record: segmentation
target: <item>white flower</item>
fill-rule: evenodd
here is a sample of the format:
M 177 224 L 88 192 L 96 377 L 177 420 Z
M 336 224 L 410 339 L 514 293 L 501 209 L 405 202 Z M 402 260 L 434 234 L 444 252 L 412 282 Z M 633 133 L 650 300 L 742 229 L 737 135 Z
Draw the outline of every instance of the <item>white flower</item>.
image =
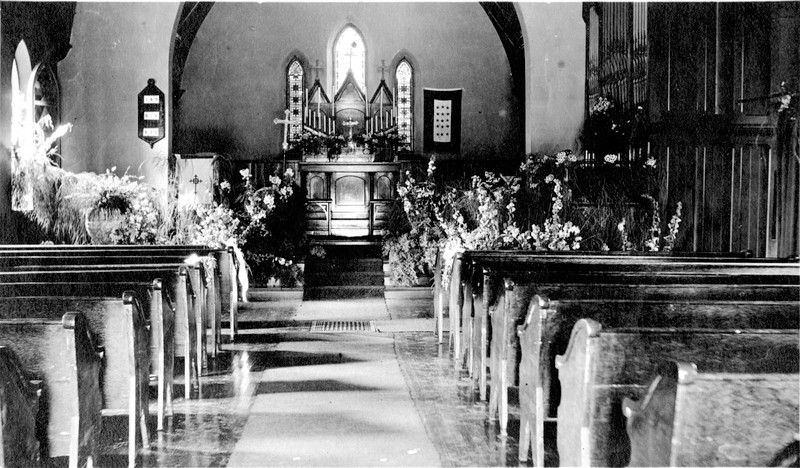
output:
M 607 154 L 604 158 L 605 162 L 612 164 L 616 162 L 619 157 L 618 155 L 614 154 Z
M 272 195 L 266 195 L 263 201 L 268 210 L 272 210 L 274 208 L 275 204 L 274 196 Z
M 274 185 L 279 185 L 281 182 L 281 178 L 277 176 L 273 175 L 274 176 L 270 176 L 269 179 L 270 183 Z
M 229 191 L 231 188 L 231 184 L 227 180 L 220 182 L 220 186 L 221 190 L 225 191 Z
M 292 169 L 291 168 L 287 168 L 285 172 L 284 176 L 288 178 L 292 178 L 294 177 L 294 173 Z
M 560 165 L 564 163 L 567 159 L 567 155 L 566 151 L 562 151 L 556 154 L 556 164 Z
M 650 158 L 649 156 L 645 162 L 645 166 L 654 167 L 656 166 L 656 160 L 655 158 L 651 156 Z
M 247 179 L 251 177 L 250 170 L 248 169 L 243 169 L 239 171 L 241 175 L 244 179 Z
M 555 178 L 553 174 L 548 174 L 545 179 L 545 183 L 552 183 Z

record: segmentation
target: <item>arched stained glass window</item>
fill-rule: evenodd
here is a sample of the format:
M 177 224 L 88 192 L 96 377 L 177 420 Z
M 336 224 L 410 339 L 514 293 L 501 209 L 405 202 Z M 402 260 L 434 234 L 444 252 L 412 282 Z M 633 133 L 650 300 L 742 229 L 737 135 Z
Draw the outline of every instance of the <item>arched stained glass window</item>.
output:
M 363 92 L 365 89 L 365 81 L 366 57 L 364 40 L 355 28 L 351 26 L 347 26 L 339 35 L 334 44 L 334 90 L 337 91 L 346 78 L 348 71 L 352 71 L 355 81 Z
M 413 68 L 407 59 L 403 59 L 397 66 L 395 75 L 397 88 L 397 107 L 398 113 L 397 117 L 398 131 L 398 135 L 403 139 L 410 150 L 413 139 Z
M 299 59 L 295 58 L 289 63 L 287 70 L 287 107 L 290 111 L 289 139 L 293 140 L 299 138 L 303 130 L 304 102 L 304 70 L 302 64 Z

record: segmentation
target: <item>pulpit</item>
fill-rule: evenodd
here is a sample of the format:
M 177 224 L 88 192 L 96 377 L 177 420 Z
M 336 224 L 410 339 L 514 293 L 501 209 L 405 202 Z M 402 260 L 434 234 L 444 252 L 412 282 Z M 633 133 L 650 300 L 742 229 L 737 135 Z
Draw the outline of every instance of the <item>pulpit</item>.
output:
M 400 163 L 360 162 L 307 162 L 300 162 L 301 181 L 307 193 L 306 210 L 306 224 L 308 234 L 315 236 L 338 236 L 349 237 L 378 236 L 383 234 L 387 226 L 389 210 L 395 196 L 395 187 L 400 167 Z

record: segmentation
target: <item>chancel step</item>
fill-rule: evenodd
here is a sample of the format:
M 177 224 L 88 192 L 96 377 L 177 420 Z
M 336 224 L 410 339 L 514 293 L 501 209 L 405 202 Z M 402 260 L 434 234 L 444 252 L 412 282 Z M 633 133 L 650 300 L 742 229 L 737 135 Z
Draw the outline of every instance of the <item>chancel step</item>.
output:
M 325 333 L 340 332 L 377 332 L 373 321 L 353 320 L 346 320 L 342 321 L 313 321 L 309 332 Z

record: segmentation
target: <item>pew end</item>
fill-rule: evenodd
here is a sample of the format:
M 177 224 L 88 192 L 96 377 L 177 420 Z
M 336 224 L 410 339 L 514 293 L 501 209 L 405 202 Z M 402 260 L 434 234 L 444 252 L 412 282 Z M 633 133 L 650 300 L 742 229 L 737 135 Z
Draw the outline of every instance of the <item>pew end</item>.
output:
M 521 351 L 521 358 L 519 366 L 519 388 L 520 422 L 519 457 L 520 461 L 527 461 L 529 450 L 532 454 L 534 466 L 544 466 L 544 425 L 547 414 L 544 406 L 542 382 L 538 371 L 541 357 L 540 350 L 542 326 L 541 321 L 547 316 L 550 306 L 550 301 L 546 296 L 534 295 L 529 305 L 524 321 L 517 328 Z
M 631 466 L 768 466 L 785 447 L 793 443 L 800 425 L 798 388 L 800 388 L 800 375 L 793 373 L 747 373 L 701 372 L 693 362 L 669 362 L 662 367 L 640 400 L 626 399 L 623 403 L 622 410 L 627 419 L 627 430 L 631 443 Z
M 698 376 L 705 372 L 734 376 L 785 373 L 793 376 L 794 394 L 797 399 L 798 373 L 797 330 L 733 330 L 697 329 L 603 328 L 599 322 L 589 319 L 580 319 L 574 326 L 566 352 L 555 360 L 561 387 L 561 399 L 557 417 L 557 442 L 561 463 L 570 466 L 660 466 L 665 464 L 661 449 L 653 449 L 652 440 L 633 442 L 633 433 L 626 429 L 625 413 L 632 415 L 627 424 L 635 424 L 645 402 L 655 415 L 646 426 L 655 433 L 663 433 L 664 429 L 652 429 L 660 422 L 672 419 L 665 407 L 662 388 L 651 384 L 652 375 L 672 360 L 693 362 L 675 368 L 673 380 L 683 382 L 687 386 L 700 381 Z M 673 407 L 692 413 L 705 413 L 704 419 L 698 424 L 724 429 L 726 423 L 719 423 L 716 412 L 722 415 L 732 412 L 725 402 L 715 399 L 712 410 L 705 411 L 701 403 L 674 402 Z M 740 400 L 738 412 L 745 416 L 758 411 L 770 411 L 751 398 L 756 392 L 739 388 L 740 396 L 734 388 L 729 395 L 718 394 L 721 399 Z M 714 461 L 707 457 L 695 459 L 687 465 L 740 465 L 735 459 Z M 655 454 L 652 461 L 646 455 L 636 459 L 632 453 L 636 443 L 649 448 L 637 450 Z M 695 432 L 686 440 L 695 441 L 706 436 Z M 674 440 L 676 436 L 670 434 L 665 440 Z M 653 403 L 656 396 L 660 397 L 659 404 Z M 758 424 L 768 424 L 762 417 Z M 736 443 L 747 445 L 747 439 Z M 667 379 L 662 377 L 659 386 Z
M 86 466 L 98 460 L 99 448 L 97 444 L 101 425 L 102 396 L 100 386 L 101 357 L 98 355 L 94 337 L 83 314 L 69 311 L 59 320 L 21 319 L 10 319 L 0 320 L 0 344 L 13 349 L 25 373 L 42 382 L 40 405 L 44 406 L 46 418 L 37 420 L 38 434 L 47 434 L 39 442 L 43 458 L 67 456 L 71 466 Z
M 37 416 L 39 412 L 39 401 L 41 390 L 41 382 L 34 382 L 33 377 L 26 372 L 18 358 L 11 348 L 4 346 L 0 346 L 0 411 L 4 416 L 0 424 L 0 466 L 38 466 L 41 461 L 40 444 L 36 437 L 37 433 Z

